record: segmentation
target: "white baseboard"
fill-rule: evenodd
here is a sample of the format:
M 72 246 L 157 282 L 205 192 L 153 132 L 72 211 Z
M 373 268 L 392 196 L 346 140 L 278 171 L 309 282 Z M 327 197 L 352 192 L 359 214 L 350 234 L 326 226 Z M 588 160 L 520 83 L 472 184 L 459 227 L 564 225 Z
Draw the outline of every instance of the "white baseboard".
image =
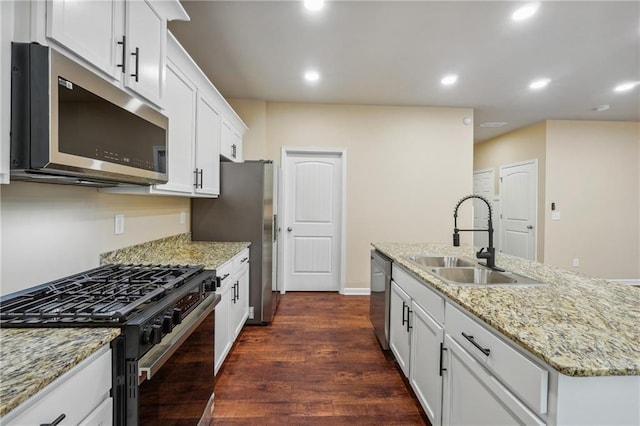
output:
M 345 288 L 342 292 L 343 295 L 353 296 L 358 295 L 356 296 L 366 295 L 370 295 L 370 289 L 368 288 Z
M 612 279 L 608 280 L 610 281 L 622 284 L 631 285 L 640 286 L 640 279 Z

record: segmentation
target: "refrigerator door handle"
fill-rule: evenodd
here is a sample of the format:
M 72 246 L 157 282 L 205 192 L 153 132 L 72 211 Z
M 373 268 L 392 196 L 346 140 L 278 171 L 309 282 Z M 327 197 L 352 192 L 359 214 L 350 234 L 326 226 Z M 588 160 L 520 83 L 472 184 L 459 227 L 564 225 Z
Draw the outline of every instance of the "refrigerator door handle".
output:
M 277 235 L 278 231 L 277 224 L 277 216 L 275 213 L 273 216 L 273 227 L 272 231 L 273 235 L 273 242 L 276 242 L 277 240 Z

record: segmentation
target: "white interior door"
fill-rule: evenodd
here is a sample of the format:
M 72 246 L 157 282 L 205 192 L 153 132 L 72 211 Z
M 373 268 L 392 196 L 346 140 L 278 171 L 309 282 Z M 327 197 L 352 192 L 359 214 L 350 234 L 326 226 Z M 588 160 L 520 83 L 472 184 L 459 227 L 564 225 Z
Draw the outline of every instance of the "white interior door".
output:
M 500 185 L 503 234 L 503 243 L 502 252 L 531 260 L 536 260 L 536 236 L 537 214 L 537 160 L 500 167 Z
M 285 154 L 283 175 L 285 196 L 284 205 L 285 214 L 282 235 L 285 246 L 284 261 L 285 286 L 287 291 L 340 291 L 341 265 L 342 195 L 343 181 L 343 154 L 320 152 L 292 152 Z
M 493 199 L 495 182 L 494 173 L 494 169 L 488 169 L 479 171 L 473 173 L 473 193 L 484 196 L 491 203 Z M 486 229 L 488 222 L 488 209 L 485 203 L 477 199 L 473 199 L 473 229 Z M 473 232 L 473 243 L 474 247 L 488 247 L 488 233 L 484 232 Z M 495 209 L 492 216 L 495 229 L 496 214 Z M 494 231 L 494 240 L 498 239 L 498 234 Z

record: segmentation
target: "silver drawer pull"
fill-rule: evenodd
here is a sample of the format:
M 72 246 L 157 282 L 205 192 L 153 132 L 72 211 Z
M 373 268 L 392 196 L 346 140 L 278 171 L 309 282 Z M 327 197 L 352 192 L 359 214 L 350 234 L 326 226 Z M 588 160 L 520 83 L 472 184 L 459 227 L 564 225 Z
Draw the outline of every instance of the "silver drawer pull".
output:
M 468 335 L 466 333 L 462 332 L 462 336 L 470 342 L 486 356 L 490 356 L 490 349 L 486 348 L 484 348 L 477 343 L 474 339 L 474 336 Z

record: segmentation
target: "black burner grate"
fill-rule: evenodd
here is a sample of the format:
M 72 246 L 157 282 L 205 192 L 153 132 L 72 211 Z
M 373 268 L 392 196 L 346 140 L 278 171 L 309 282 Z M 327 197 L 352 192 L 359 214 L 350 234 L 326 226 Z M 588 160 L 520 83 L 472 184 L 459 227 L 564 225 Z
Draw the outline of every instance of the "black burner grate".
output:
M 49 322 L 66 323 L 89 321 L 123 323 L 135 313 L 141 311 L 147 305 L 162 298 L 168 293 L 202 270 L 204 266 L 198 265 L 107 265 L 0 298 L 0 323 L 45 323 Z

